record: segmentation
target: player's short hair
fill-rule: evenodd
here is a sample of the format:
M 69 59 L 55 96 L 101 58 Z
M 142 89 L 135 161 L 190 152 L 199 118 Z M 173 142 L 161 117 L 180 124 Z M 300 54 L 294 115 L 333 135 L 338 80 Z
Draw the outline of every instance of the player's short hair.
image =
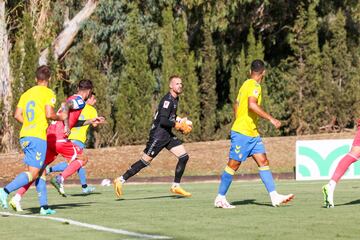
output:
M 81 80 L 78 84 L 78 89 L 81 90 L 89 90 L 91 89 L 92 91 L 93 87 L 93 84 L 91 80 L 85 79 L 83 80 Z
M 48 81 L 50 79 L 51 75 L 51 71 L 49 67 L 45 65 L 42 65 L 38 67 L 36 71 L 36 78 L 37 80 Z
M 181 77 L 177 75 L 171 75 L 169 78 L 169 84 L 172 80 L 172 79 L 176 78 L 180 78 L 181 80 Z
M 253 72 L 260 73 L 264 71 L 265 69 L 265 64 L 262 60 L 258 59 L 257 59 L 253 61 L 252 60 L 251 67 L 251 71 Z

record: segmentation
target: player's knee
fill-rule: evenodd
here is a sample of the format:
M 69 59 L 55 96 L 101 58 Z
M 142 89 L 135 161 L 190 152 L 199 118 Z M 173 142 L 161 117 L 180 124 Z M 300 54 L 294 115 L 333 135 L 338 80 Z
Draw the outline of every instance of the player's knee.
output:
M 28 177 L 29 181 L 30 182 L 38 178 L 39 176 L 39 170 L 34 170 L 36 171 L 32 170 L 33 171 L 29 170 L 31 171 L 27 172 L 26 173 Z
M 180 161 L 184 163 L 188 163 L 187 162 L 189 159 L 189 155 L 186 153 L 182 155 L 177 159 Z
M 88 163 L 88 159 L 84 160 L 82 160 L 82 166 L 84 166 Z
M 259 167 L 269 166 L 269 160 L 265 158 L 265 159 L 260 160 L 259 163 Z
M 150 165 L 152 160 L 152 159 L 147 160 L 141 159 L 140 160 L 145 166 L 146 167 Z
M 132 164 L 128 170 L 129 174 L 132 176 L 139 172 L 142 169 L 150 165 L 150 162 L 145 161 L 144 159 L 141 159 L 139 160 L 133 164 Z
M 351 154 L 358 159 L 360 158 L 360 147 L 358 146 L 353 146 L 351 149 L 350 154 Z
M 228 162 L 227 166 L 234 170 L 235 171 L 237 171 L 241 164 L 241 162 L 234 160 L 230 159 Z
M 87 161 L 88 160 L 88 156 L 84 154 L 79 154 L 81 155 L 77 155 L 77 159 L 80 160 Z
M 82 166 L 85 166 L 88 162 L 88 157 L 87 157 L 83 159 L 82 162 Z

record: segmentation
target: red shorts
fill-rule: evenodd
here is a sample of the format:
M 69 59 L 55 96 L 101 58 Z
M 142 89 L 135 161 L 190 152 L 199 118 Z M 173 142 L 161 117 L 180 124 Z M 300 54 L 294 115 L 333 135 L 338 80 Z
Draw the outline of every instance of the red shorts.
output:
M 352 145 L 353 146 L 360 146 L 360 127 L 358 127 L 358 129 Z
M 48 165 L 53 162 L 58 154 L 59 154 L 65 158 L 69 163 L 78 158 L 77 157 L 77 156 L 82 154 L 84 150 L 80 148 L 80 147 L 68 140 L 60 140 L 62 141 L 58 141 L 54 142 L 54 141 L 49 142 L 48 140 L 48 146 L 46 156 L 45 164 Z

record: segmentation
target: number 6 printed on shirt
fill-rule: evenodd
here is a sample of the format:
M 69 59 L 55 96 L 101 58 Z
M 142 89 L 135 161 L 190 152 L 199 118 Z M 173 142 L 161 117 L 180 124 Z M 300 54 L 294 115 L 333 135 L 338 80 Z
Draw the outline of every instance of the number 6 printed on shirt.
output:
M 35 108 L 35 102 L 33 101 L 29 101 L 26 106 L 26 115 L 29 122 L 33 121 L 35 117 L 34 106 Z

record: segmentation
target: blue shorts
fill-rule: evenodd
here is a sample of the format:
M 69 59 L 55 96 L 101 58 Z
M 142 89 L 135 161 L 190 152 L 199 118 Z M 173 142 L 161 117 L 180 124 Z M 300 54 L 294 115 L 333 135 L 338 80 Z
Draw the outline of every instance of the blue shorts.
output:
M 70 141 L 79 147 L 79 148 L 84 149 L 85 148 L 85 144 L 82 142 L 78 140 L 72 140 Z
M 45 161 L 47 146 L 47 141 L 39 138 L 33 137 L 24 137 L 19 140 L 22 149 L 25 155 L 24 160 L 23 160 L 26 165 L 40 169 L 41 169 Z
M 250 156 L 257 154 L 266 153 L 265 148 L 260 137 L 261 136 L 256 137 L 252 137 L 244 135 L 234 131 L 231 131 L 231 142 L 229 158 L 240 162 L 244 161 Z

